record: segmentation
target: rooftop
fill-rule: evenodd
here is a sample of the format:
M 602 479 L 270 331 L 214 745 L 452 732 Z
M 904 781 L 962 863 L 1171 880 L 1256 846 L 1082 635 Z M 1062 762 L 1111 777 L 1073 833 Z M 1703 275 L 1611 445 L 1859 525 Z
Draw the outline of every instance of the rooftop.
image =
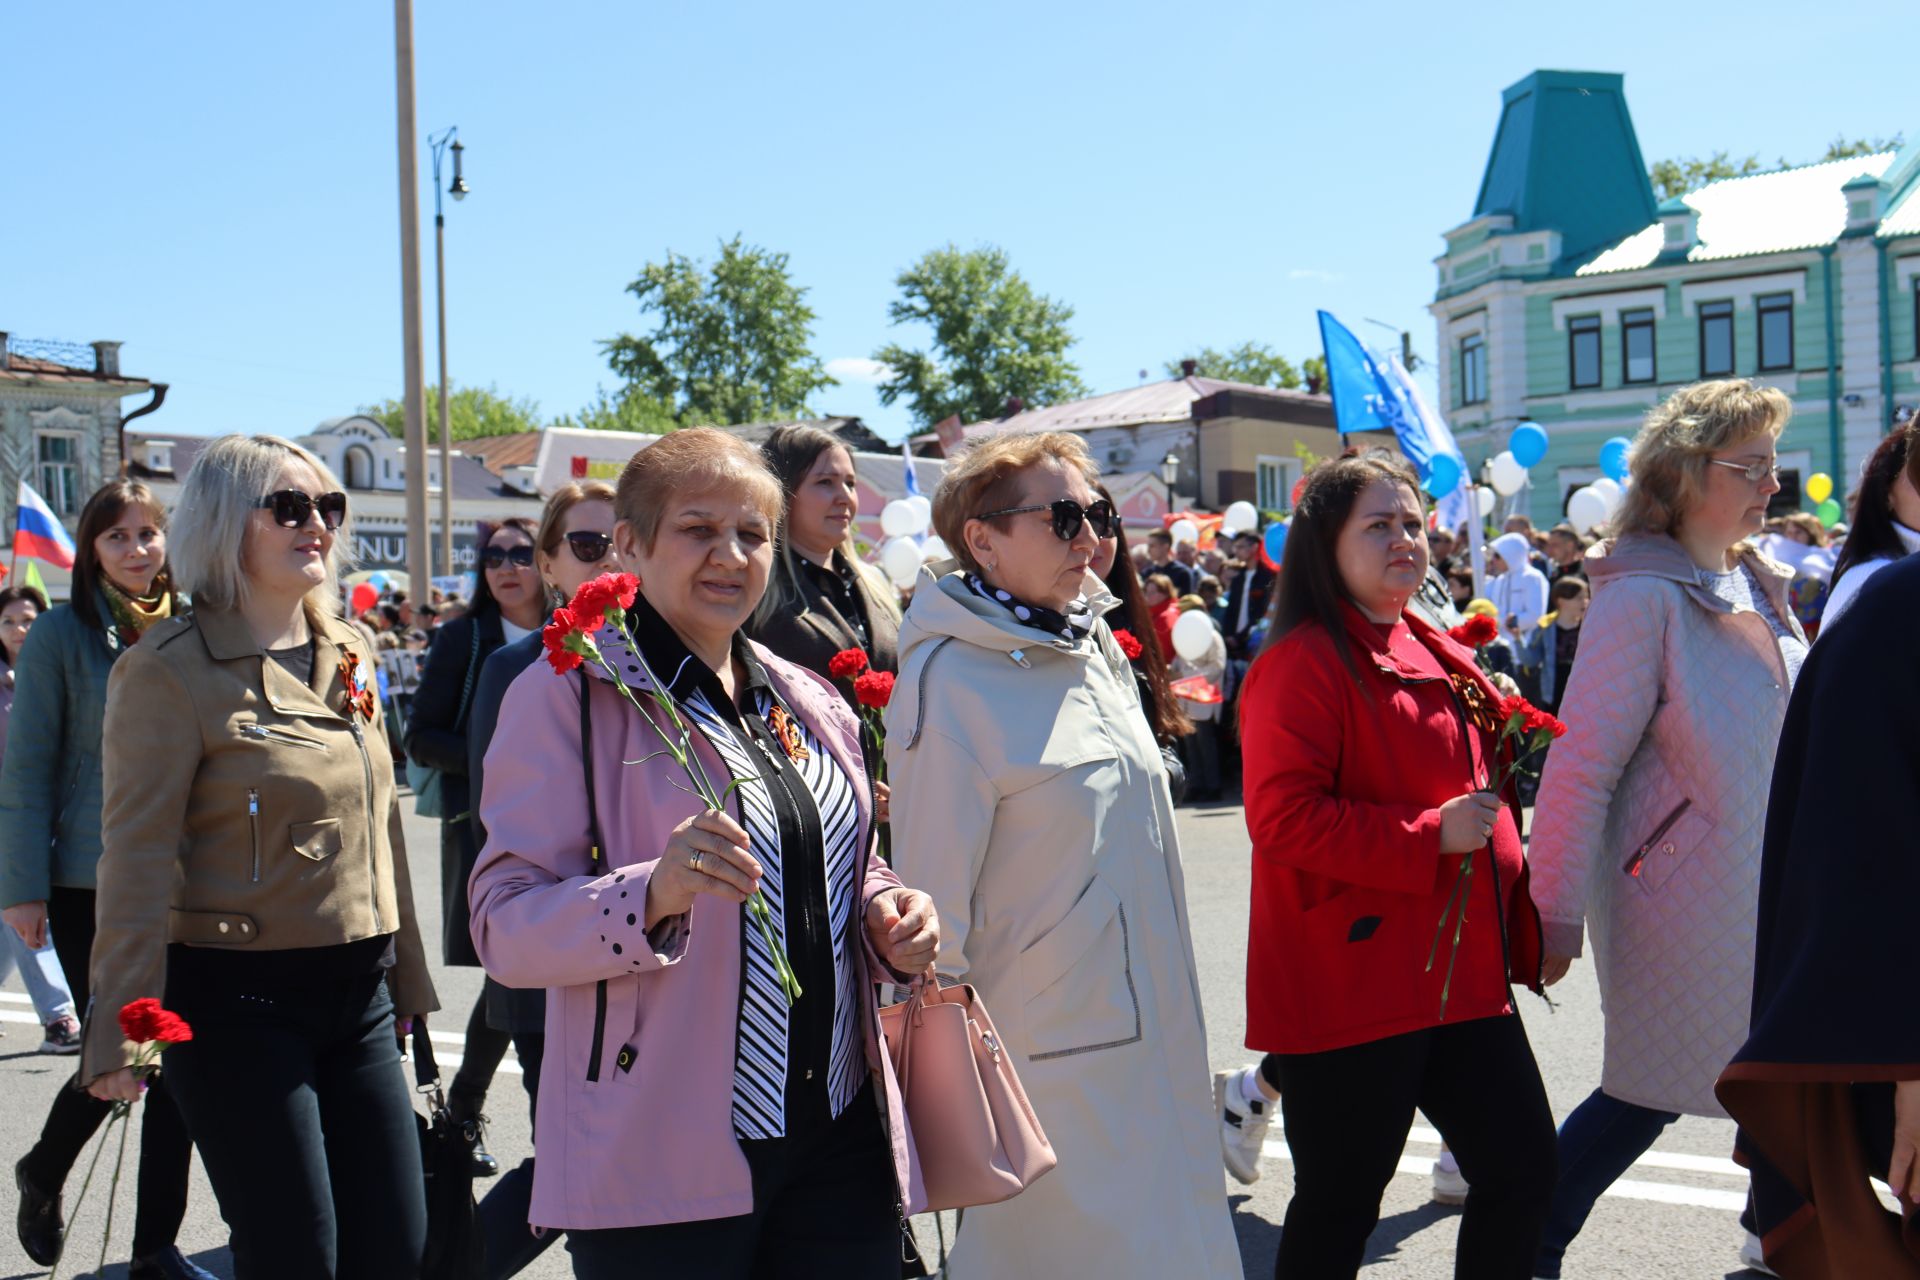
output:
M 123 388 L 123 394 L 133 394 L 152 388 L 151 380 L 123 375 L 119 368 L 119 342 L 76 343 L 26 338 L 0 331 L 0 383 Z
M 1012 415 L 967 425 L 963 431 L 969 436 L 1007 431 L 1082 431 L 1108 427 L 1184 421 L 1217 416 L 1195 406 L 1223 394 L 1238 407 L 1256 403 L 1271 412 L 1258 415 L 1288 418 L 1306 423 L 1331 425 L 1331 399 L 1324 395 L 1197 376 L 1190 376 L 1147 383 L 1079 400 L 1022 411 Z M 935 438 L 931 432 L 915 436 L 916 441 Z

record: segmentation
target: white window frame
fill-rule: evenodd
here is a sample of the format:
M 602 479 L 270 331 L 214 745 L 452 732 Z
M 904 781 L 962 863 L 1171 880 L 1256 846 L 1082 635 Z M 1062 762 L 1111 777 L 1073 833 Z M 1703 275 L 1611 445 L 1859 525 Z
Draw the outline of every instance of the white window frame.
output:
M 1291 490 L 1299 478 L 1301 462 L 1299 458 L 1260 454 L 1256 459 L 1256 507 L 1263 511 L 1291 512 Z

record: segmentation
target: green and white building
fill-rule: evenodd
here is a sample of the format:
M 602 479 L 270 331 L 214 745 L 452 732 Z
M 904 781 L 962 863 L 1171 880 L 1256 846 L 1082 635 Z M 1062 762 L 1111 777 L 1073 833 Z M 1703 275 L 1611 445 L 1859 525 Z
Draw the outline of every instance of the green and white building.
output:
M 1779 387 L 1794 401 L 1794 417 L 1780 445 L 1783 490 L 1775 509 L 1800 508 L 1805 477 L 1827 471 L 1842 497 L 1895 416 L 1920 399 L 1920 146 L 1712 183 L 1682 197 L 1656 203 L 1618 75 L 1542 70 L 1508 88 L 1472 218 L 1445 234 L 1432 313 L 1437 324 L 1440 401 L 1472 467 L 1502 450 L 1518 422 L 1537 421 L 1548 433 L 1551 451 L 1533 470 L 1528 511 L 1538 525 L 1560 519 L 1567 494 L 1599 476 L 1598 449 L 1608 437 L 1634 434 L 1647 411 L 1676 388 L 1705 378 L 1741 376 Z

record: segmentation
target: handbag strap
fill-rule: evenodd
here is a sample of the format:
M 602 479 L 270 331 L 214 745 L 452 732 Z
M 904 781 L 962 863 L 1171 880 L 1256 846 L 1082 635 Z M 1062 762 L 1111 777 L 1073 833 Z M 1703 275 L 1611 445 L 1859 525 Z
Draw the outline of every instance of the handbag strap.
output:
M 579 674 L 580 735 L 583 771 L 586 792 L 590 839 L 590 861 L 596 866 L 601 862 L 603 849 L 597 809 L 593 760 L 590 686 L 588 674 L 583 669 Z
M 416 1084 L 423 1091 L 438 1091 L 440 1075 L 424 1019 L 416 1018 L 408 1037 L 413 1059 Z
M 454 734 L 462 731 L 469 708 L 478 670 L 481 639 L 479 621 L 475 618 L 472 630 L 472 639 L 463 687 L 454 722 L 452 727 Z

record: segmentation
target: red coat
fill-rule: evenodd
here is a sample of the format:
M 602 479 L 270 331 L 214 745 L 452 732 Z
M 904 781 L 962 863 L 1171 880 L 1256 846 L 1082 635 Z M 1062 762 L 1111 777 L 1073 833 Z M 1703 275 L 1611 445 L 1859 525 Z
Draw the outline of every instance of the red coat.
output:
M 1163 665 L 1170 665 L 1175 656 L 1172 640 L 1173 628 L 1182 615 L 1177 600 L 1169 600 L 1161 609 L 1152 612 L 1152 616 L 1159 647 L 1160 655 Z
M 1409 612 L 1387 632 L 1349 608 L 1347 635 L 1359 678 L 1348 672 L 1323 626 L 1305 624 L 1260 655 L 1240 692 L 1246 811 L 1253 847 L 1246 1046 L 1264 1052 L 1317 1053 L 1438 1025 L 1455 918 L 1434 945 L 1465 856 L 1439 853 L 1440 804 L 1485 784 L 1496 735 L 1470 723 L 1466 703 L 1497 697 L 1466 649 Z M 1445 1016 L 1450 1023 L 1510 1012 L 1509 978 L 1540 990 L 1541 930 L 1528 890 L 1517 803 L 1510 786 L 1490 844 L 1478 851 Z M 1457 698 L 1449 679 L 1471 686 L 1465 703 Z

